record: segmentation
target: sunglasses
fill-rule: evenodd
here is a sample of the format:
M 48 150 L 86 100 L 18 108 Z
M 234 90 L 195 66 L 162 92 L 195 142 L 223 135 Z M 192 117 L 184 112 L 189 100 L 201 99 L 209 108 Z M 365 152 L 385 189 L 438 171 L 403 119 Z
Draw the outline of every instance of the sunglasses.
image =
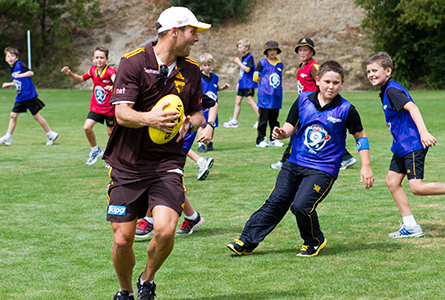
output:
M 161 65 L 158 71 L 158 75 L 159 77 L 156 83 L 158 90 L 161 90 L 165 85 L 167 81 L 168 77 L 168 67 L 165 65 Z

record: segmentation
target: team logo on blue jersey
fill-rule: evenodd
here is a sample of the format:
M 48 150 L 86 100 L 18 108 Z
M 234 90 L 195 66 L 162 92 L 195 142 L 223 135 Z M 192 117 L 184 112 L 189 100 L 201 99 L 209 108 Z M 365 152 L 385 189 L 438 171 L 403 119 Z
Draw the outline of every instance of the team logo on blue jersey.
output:
M 22 82 L 18 80 L 13 80 L 14 86 L 15 88 L 17 93 L 20 94 L 22 91 Z
M 206 95 L 213 100 L 216 101 L 218 100 L 218 96 L 212 91 L 208 91 L 204 94 Z
M 98 85 L 94 88 L 95 99 L 99 104 L 103 104 L 105 100 L 107 93 L 103 88 L 102 86 Z
M 307 128 L 305 132 L 305 137 L 304 144 L 309 148 L 309 152 L 315 153 L 320 150 L 325 146 L 326 142 L 330 140 L 332 138 L 331 137 L 325 129 L 318 125 L 312 125 Z
M 125 206 L 121 206 L 109 205 L 108 208 L 107 214 L 112 215 L 125 215 L 126 213 L 126 208 Z
M 241 80 L 244 74 L 244 72 L 242 68 L 239 68 L 239 79 Z
M 280 76 L 276 73 L 272 73 L 269 78 L 269 85 L 273 87 L 275 89 L 279 87 L 281 82 L 280 80 Z

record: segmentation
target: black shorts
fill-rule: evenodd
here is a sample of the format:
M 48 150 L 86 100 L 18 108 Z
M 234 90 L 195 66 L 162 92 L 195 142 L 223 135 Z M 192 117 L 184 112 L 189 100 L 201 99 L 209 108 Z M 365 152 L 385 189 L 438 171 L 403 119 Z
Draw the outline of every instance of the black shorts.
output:
M 41 100 L 36 97 L 31 99 L 23 101 L 17 102 L 16 101 L 12 111 L 12 112 L 17 113 L 22 113 L 27 111 L 28 109 L 32 114 L 33 116 L 37 114 L 45 105 Z
M 148 208 L 152 209 L 157 205 L 161 205 L 166 206 L 174 210 L 181 215 L 185 201 L 185 192 L 183 184 L 183 176 L 175 172 L 166 172 L 154 174 L 133 174 L 121 171 L 111 167 L 109 173 L 111 179 L 108 189 L 108 198 L 107 221 L 116 222 L 129 222 L 145 216 Z
M 408 179 L 408 180 L 413 179 L 423 179 L 424 175 L 424 164 L 426 155 L 429 147 L 414 151 L 402 157 L 395 156 L 394 154 L 391 161 L 389 170 L 401 174 L 406 174 Z
M 87 117 L 87 119 L 90 119 L 96 122 L 103 124 L 104 122 L 105 119 L 107 127 L 113 127 L 115 123 L 115 116 L 108 116 L 91 111 L 90 111 Z
M 246 97 L 252 96 L 253 98 L 254 94 L 254 88 L 250 88 L 252 89 L 238 89 L 237 94 L 237 96 Z

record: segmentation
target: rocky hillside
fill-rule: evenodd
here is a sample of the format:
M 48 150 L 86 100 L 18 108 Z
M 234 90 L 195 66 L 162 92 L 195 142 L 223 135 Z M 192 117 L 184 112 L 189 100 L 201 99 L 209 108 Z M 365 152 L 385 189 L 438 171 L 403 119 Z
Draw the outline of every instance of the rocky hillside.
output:
M 300 37 L 309 37 L 314 41 L 317 53 L 314 59 L 320 63 L 332 59 L 339 61 L 344 66 L 347 75 L 345 81 L 344 90 L 350 91 L 362 89 L 367 85 L 364 70 L 364 62 L 368 55 L 368 50 L 364 47 L 361 37 L 360 23 L 364 15 L 361 9 L 355 6 L 352 0 L 283 0 L 279 1 L 263 0 L 251 0 L 250 13 L 244 22 L 235 19 L 229 24 L 225 24 L 208 30 L 200 35 L 200 40 L 192 49 L 191 58 L 197 60 L 200 54 L 209 51 L 215 58 L 215 71 L 220 77 L 221 82 L 228 82 L 234 88 L 236 84 L 238 67 L 232 62 L 237 55 L 236 42 L 242 38 L 247 38 L 252 42 L 251 51 L 257 63 L 263 56 L 263 44 L 269 40 L 277 40 L 283 53 L 279 55 L 285 66 L 284 87 L 287 91 L 296 90 L 296 70 L 300 60 L 293 49 Z M 97 45 L 105 45 L 110 51 L 110 64 L 117 66 L 121 55 L 157 37 L 154 25 L 159 14 L 167 5 L 167 0 L 151 0 L 118 0 L 112 2 L 101 0 L 104 18 L 88 36 L 81 36 L 76 39 L 75 46 L 81 50 L 83 61 L 78 68 L 79 73 L 88 69 L 91 64 L 91 49 Z M 86 83 L 78 88 L 90 88 L 90 83 Z

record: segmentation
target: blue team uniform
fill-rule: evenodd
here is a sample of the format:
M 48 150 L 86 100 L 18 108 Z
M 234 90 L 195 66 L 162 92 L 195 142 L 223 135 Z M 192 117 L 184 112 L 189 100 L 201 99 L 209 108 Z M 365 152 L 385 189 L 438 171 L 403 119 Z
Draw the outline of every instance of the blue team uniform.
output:
M 251 67 L 249 72 L 247 74 L 240 66 L 239 71 L 239 84 L 238 88 L 241 89 L 250 89 L 257 88 L 257 82 L 256 84 L 253 80 L 253 76 L 255 71 L 255 68 L 254 57 L 249 53 L 243 57 L 241 61 L 243 65 L 247 65 L 249 59 L 252 59 L 252 67 Z
M 208 77 L 203 74 L 201 74 L 201 80 L 203 92 L 203 94 L 214 100 L 216 102 L 218 102 L 218 89 L 219 77 L 215 74 L 214 73 L 210 73 L 210 77 Z M 208 121 L 208 117 L 209 109 L 207 108 L 203 110 L 203 114 L 205 118 L 206 121 Z M 218 126 L 218 114 L 215 121 L 217 128 Z M 210 81 L 206 80 L 210 78 Z
M 388 83 L 383 96 L 382 105 L 388 127 L 393 137 L 393 142 L 391 150 L 396 156 L 400 157 L 417 150 L 423 149 L 423 147 L 419 133 L 416 125 L 409 112 L 405 110 L 398 111 L 393 108 L 386 92 L 388 88 L 394 88 L 403 91 L 406 95 L 408 99 L 414 103 L 413 99 L 406 90 L 406 89 L 393 80 Z
M 255 72 L 254 77 L 260 76 L 259 80 L 258 97 L 258 102 L 257 106 L 260 108 L 273 109 L 282 109 L 282 99 L 283 95 L 282 82 L 282 77 L 283 63 L 277 58 L 275 64 L 271 63 L 267 58 L 260 59 L 260 65 Z
M 19 102 L 29 100 L 38 97 L 38 95 L 33 84 L 31 77 L 25 77 L 23 78 L 12 78 L 17 94 L 16 98 L 16 102 Z M 10 70 L 11 75 L 16 72 L 20 74 L 24 73 L 29 70 L 26 65 L 22 61 L 17 61 L 14 65 Z

